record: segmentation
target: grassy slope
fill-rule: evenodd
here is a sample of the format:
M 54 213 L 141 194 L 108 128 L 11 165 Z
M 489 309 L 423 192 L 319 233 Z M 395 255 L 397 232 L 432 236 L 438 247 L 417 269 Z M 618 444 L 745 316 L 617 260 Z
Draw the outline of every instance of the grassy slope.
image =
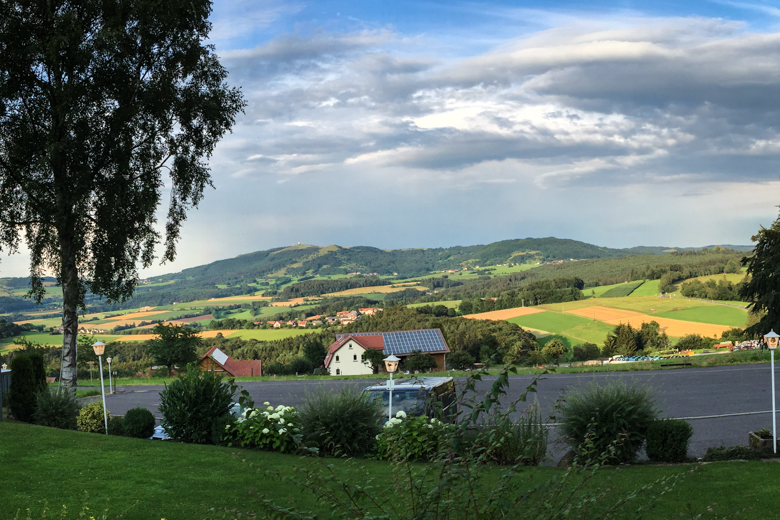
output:
M 313 467 L 315 461 L 294 456 L 234 449 L 130 439 L 50 429 L 5 421 L 0 424 L 0 447 L 3 463 L 3 497 L 2 518 L 12 518 L 18 509 L 30 508 L 32 518 L 39 517 L 45 500 L 56 513 L 65 504 L 73 519 L 80 509 L 85 491 L 89 493 L 89 515 L 99 514 L 108 507 L 110 519 L 134 504 L 123 517 L 127 520 L 157 518 L 171 520 L 222 517 L 209 511 L 210 507 L 252 510 L 255 496 L 270 496 L 279 504 L 318 511 L 323 519 L 331 517 L 326 506 L 274 474 L 290 476 L 295 465 Z M 648 518 L 676 518 L 689 504 L 695 513 L 703 512 L 710 505 L 719 516 L 751 507 L 741 518 L 760 519 L 776 517 L 775 465 L 758 462 L 709 463 L 689 473 L 690 466 L 634 466 L 599 470 L 594 483 L 616 485 L 615 498 L 625 495 L 628 491 L 668 475 L 681 474 L 684 478 L 674 489 L 662 496 Z M 563 471 L 557 468 L 545 467 L 535 471 L 520 471 L 517 484 L 541 483 Z M 358 463 L 368 475 L 389 483 L 392 479 L 388 463 L 362 460 Z M 340 460 L 330 460 L 336 473 L 364 482 L 365 478 L 356 468 Z M 68 475 L 68 485 L 53 476 L 58 471 Z M 486 476 L 491 481 L 498 469 L 489 469 Z M 734 484 L 749 481 L 750 485 L 743 486 Z
M 660 293 L 659 286 L 659 280 L 647 280 L 641 285 L 632 292 L 630 296 L 634 297 L 643 296 L 656 296 Z
M 583 317 L 571 314 L 564 314 L 553 312 L 543 312 L 509 319 L 508 321 L 516 324 L 522 327 L 528 327 L 554 333 L 560 333 L 576 327 L 587 325 L 594 321 Z
M 715 306 L 699 306 L 682 309 L 654 313 L 653 315 L 656 316 L 692 322 L 717 324 L 743 328 L 746 324 L 747 314 L 744 310 L 722 305 Z

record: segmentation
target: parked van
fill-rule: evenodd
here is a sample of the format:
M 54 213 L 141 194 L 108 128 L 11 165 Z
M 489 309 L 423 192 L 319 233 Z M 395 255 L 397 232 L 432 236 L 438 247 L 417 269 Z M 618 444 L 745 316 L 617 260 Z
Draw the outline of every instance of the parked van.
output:
M 445 422 L 454 422 L 457 412 L 457 406 L 454 381 L 452 377 L 421 377 L 417 378 L 396 380 L 393 392 L 392 407 L 392 417 L 399 411 L 403 411 L 409 415 L 436 417 Z M 379 402 L 382 408 L 385 421 L 389 416 L 389 391 L 385 383 L 366 387 L 365 392 Z

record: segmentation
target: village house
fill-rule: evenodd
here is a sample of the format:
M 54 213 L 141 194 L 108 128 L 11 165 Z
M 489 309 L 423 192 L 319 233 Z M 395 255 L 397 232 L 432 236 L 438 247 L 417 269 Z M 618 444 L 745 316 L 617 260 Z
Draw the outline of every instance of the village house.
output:
M 437 370 L 445 371 L 445 357 L 449 349 L 439 329 L 424 329 L 422 330 L 387 332 L 338 334 L 335 341 L 330 345 L 325 361 L 325 366 L 330 369 L 331 375 L 357 375 L 372 374 L 372 368 L 363 356 L 368 349 L 381 351 L 385 355 L 393 354 L 402 359 L 416 351 L 424 352 L 433 356 L 437 364 Z M 384 373 L 384 366 L 380 368 Z
M 215 346 L 208 350 L 201 358 L 198 363 L 199 368 L 201 372 L 210 371 L 217 373 L 227 374 L 233 377 L 258 377 L 262 376 L 262 364 L 260 360 L 234 360 Z

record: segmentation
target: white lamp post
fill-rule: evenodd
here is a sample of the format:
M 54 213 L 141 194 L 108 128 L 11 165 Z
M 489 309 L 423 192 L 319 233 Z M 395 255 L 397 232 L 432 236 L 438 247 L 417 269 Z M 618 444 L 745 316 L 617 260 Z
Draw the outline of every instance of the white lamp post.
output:
M 112 358 L 107 356 L 107 360 L 109 372 L 109 393 L 113 394 L 114 392 L 112 388 L 112 383 L 111 364 Z
M 103 403 L 104 418 L 105 432 L 108 436 L 107 415 L 105 399 L 105 393 L 103 376 L 102 365 L 102 356 L 105 350 L 105 344 L 99 341 L 98 341 L 92 345 L 94 352 L 98 356 L 100 365 L 100 371 L 101 391 Z
M 398 365 L 400 358 L 396 357 L 397 356 L 391 354 L 391 355 L 384 359 L 386 369 L 390 376 L 387 386 L 389 395 L 388 418 L 392 420 L 392 399 L 394 387 L 393 373 L 397 371 Z
M 777 453 L 776 426 L 776 412 L 775 389 L 774 362 L 774 352 L 778 345 L 778 339 L 780 336 L 772 330 L 764 336 L 766 342 L 771 354 L 771 374 L 772 396 L 773 443 L 773 447 L 774 453 Z

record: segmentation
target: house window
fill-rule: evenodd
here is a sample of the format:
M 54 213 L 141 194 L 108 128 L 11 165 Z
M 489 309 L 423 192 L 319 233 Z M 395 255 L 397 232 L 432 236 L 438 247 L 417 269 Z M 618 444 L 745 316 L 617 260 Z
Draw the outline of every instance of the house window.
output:
M 336 375 L 340 375 L 340 369 L 336 369 Z
M 357 354 L 353 355 L 353 361 L 357 361 L 357 355 L 355 355 Z
M 348 348 L 351 349 L 354 347 L 350 344 Z
M 337 354 L 335 357 L 335 361 L 338 362 L 339 362 L 339 357 Z

